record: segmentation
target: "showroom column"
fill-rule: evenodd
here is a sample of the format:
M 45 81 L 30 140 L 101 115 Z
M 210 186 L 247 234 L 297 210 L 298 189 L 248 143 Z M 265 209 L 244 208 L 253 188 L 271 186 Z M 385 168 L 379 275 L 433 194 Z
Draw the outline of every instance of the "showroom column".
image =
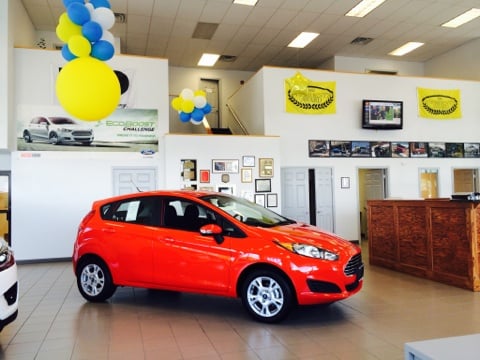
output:
M 13 85 L 14 81 L 13 60 L 13 26 L 12 21 L 13 17 L 12 2 L 18 0 L 7 0 L 5 1 L 0 1 L 0 152 L 9 148 L 9 145 L 13 146 L 11 137 L 9 137 L 9 119 L 13 119 L 14 90 Z

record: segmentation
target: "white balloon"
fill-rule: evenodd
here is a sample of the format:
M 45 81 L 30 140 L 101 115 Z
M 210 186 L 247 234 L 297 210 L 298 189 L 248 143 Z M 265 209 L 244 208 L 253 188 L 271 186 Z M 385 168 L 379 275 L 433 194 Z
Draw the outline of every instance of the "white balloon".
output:
M 115 46 L 115 40 L 113 35 L 110 31 L 106 30 L 104 30 L 102 36 L 100 40 L 104 40 L 109 42 L 110 43 Z
M 94 9 L 91 20 L 95 21 L 101 25 L 102 29 L 107 30 L 114 26 L 115 20 L 115 16 L 112 10 L 104 7 L 102 7 Z
M 180 96 L 185 100 L 192 100 L 192 102 L 194 98 L 194 94 L 193 90 L 186 88 L 181 91 Z
M 196 108 L 200 109 L 204 108 L 207 103 L 207 101 L 205 97 L 203 96 L 195 96 L 193 100 Z
M 92 16 L 95 8 L 94 8 L 93 4 L 89 3 L 87 3 L 86 2 L 85 7 L 89 10 L 90 16 Z

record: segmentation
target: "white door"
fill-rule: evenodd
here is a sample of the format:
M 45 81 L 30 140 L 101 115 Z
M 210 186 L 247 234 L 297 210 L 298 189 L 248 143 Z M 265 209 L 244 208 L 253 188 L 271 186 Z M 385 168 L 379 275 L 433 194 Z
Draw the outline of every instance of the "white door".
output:
M 156 168 L 146 167 L 142 167 L 140 168 L 113 168 L 113 191 L 114 195 L 120 195 L 130 193 L 148 191 L 157 189 Z
M 386 184 L 387 178 L 386 169 L 381 168 L 379 169 L 358 169 L 359 187 L 359 195 L 361 236 L 366 237 L 368 232 L 367 225 L 367 201 L 370 200 L 386 199 Z
M 333 199 L 332 168 L 317 168 L 313 169 L 305 168 L 281 168 L 282 194 L 282 215 L 303 222 L 315 225 L 327 231 L 334 232 L 333 209 Z
M 206 94 L 206 98 L 207 102 L 211 105 L 212 110 L 206 117 L 209 123 L 212 128 L 220 128 L 221 126 L 220 122 L 219 109 L 219 80 L 211 79 L 201 79 L 200 87 Z

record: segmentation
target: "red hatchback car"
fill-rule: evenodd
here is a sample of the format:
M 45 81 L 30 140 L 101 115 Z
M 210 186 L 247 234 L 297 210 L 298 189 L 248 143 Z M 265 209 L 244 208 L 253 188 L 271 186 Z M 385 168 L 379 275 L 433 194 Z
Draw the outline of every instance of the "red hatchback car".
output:
M 360 247 L 333 234 L 322 231 L 316 227 L 286 218 L 264 207 L 244 199 L 221 193 L 180 190 L 144 192 L 119 196 L 94 202 L 91 210 L 84 218 L 79 227 L 73 254 L 73 265 L 79 291 L 85 299 L 95 302 L 104 301 L 113 295 L 117 286 L 128 286 L 190 292 L 241 298 L 243 305 L 254 319 L 265 322 L 277 322 L 283 319 L 295 305 L 323 304 L 345 299 L 361 290 L 363 282 L 363 265 Z

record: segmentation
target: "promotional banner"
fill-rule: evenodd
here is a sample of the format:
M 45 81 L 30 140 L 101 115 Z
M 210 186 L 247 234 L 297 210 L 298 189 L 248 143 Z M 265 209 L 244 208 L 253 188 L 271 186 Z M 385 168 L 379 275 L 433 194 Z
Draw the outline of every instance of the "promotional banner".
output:
M 444 120 L 461 118 L 461 107 L 460 90 L 456 89 L 450 90 L 441 90 L 435 89 L 417 88 L 419 116 L 430 119 Z
M 293 77 L 285 80 L 285 94 L 286 112 L 300 114 L 336 114 L 336 82 L 314 82 L 303 76 L 301 73 L 297 72 Z

